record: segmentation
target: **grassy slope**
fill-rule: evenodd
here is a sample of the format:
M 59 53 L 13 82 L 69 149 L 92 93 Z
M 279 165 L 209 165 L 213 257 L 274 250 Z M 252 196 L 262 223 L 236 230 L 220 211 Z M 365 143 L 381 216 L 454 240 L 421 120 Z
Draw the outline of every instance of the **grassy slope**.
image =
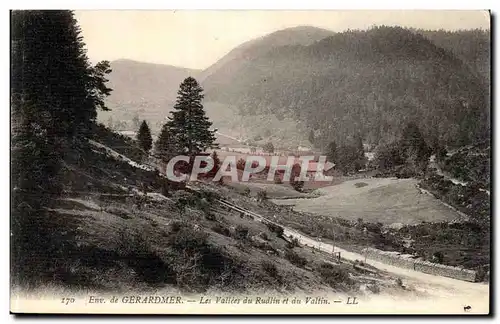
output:
M 360 218 L 367 222 L 380 222 L 384 224 L 400 223 L 405 224 L 417 224 L 423 221 L 431 222 L 442 221 L 450 221 L 456 219 L 457 215 L 452 211 L 444 206 L 436 199 L 424 194 L 420 194 L 416 186 L 417 180 L 407 179 L 395 179 L 373 178 L 367 179 L 347 181 L 341 184 L 319 189 L 321 196 L 313 199 L 302 199 L 281 201 L 277 200 L 276 203 L 281 204 L 294 205 L 294 209 L 327 216 L 338 217 L 348 220 L 354 221 Z M 364 187 L 356 187 L 357 183 L 366 183 Z
M 358 291 L 362 285 L 373 285 L 382 275 L 367 276 L 349 264 L 329 264 L 330 256 L 311 251 L 299 246 L 290 246 L 288 240 L 278 235 L 262 223 L 220 209 L 210 196 L 200 196 L 186 191 L 174 191 L 169 199 L 159 194 L 161 179 L 153 172 L 135 169 L 126 162 L 113 159 L 94 147 L 86 151 L 78 163 L 66 162 L 65 193 L 50 209 L 33 214 L 36 237 L 30 237 L 27 246 L 12 252 L 21 254 L 28 261 L 14 269 L 14 273 L 26 275 L 34 280 L 17 284 L 40 286 L 62 286 L 77 290 L 120 291 L 204 291 L 208 290 L 247 291 L 273 290 L 282 292 L 347 291 Z M 262 210 L 263 206 L 224 187 L 218 187 L 219 192 L 227 199 L 246 200 L 248 209 Z M 386 276 L 382 283 L 376 284 L 384 289 L 397 289 Z M 143 184 L 147 184 L 148 196 L 141 195 Z

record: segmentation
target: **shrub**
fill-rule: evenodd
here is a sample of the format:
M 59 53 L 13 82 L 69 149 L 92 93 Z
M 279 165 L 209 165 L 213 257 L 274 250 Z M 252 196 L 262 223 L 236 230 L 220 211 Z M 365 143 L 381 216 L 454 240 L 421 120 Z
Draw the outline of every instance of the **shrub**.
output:
M 260 190 L 259 192 L 258 190 L 257 196 L 257 200 L 259 201 L 263 201 L 267 200 L 267 192 L 264 190 Z
M 123 209 L 115 207 L 106 207 L 105 209 L 104 207 L 105 212 L 116 215 L 124 219 L 130 219 L 133 217 L 131 217 L 129 212 Z
M 168 242 L 172 250 L 167 256 L 170 264 L 175 272 L 176 278 L 176 284 L 181 288 L 192 291 L 204 291 L 215 283 L 227 269 L 232 267 L 233 262 L 221 253 L 220 249 L 209 244 L 208 239 L 208 233 L 198 230 L 187 224 L 186 224 L 178 231 L 170 235 Z
M 278 275 L 278 271 L 276 265 L 272 262 L 266 260 L 261 263 L 261 265 L 262 269 L 269 275 L 272 277 L 277 277 Z
M 298 239 L 296 238 L 290 237 L 290 240 L 287 245 L 289 247 L 287 248 L 293 249 L 295 247 L 300 247 L 300 244 Z
M 288 260 L 293 264 L 299 267 L 303 267 L 308 263 L 307 259 L 306 259 L 295 252 L 291 250 L 287 250 L 285 254 L 285 258 Z
M 367 285 L 367 289 L 373 293 L 375 294 L 379 294 L 380 292 L 380 288 L 378 284 L 374 283 L 372 284 Z
M 276 233 L 276 234 L 278 237 L 282 237 L 284 232 L 284 228 L 276 224 L 269 222 L 265 222 L 266 226 L 268 227 L 271 232 Z
M 295 190 L 299 192 L 302 192 L 305 182 L 303 181 L 293 181 L 291 184 L 294 189 Z
M 210 221 L 216 221 L 217 219 L 215 214 L 209 211 L 208 211 L 206 212 L 205 213 L 205 219 L 209 220 Z
M 261 232 L 260 234 L 259 232 L 259 237 L 261 237 L 263 239 L 267 241 L 269 241 L 269 238 L 266 232 Z
M 346 286 L 350 286 L 354 284 L 353 280 L 349 276 L 349 274 L 347 270 L 329 263 L 323 262 L 318 267 L 317 271 L 326 283 L 335 288 L 338 287 L 348 285 Z
M 223 225 L 219 223 L 216 223 L 212 228 L 213 231 L 222 235 L 229 237 L 231 236 L 231 233 L 229 229 Z
M 237 164 L 236 166 L 238 170 L 244 170 L 246 162 L 245 161 L 243 158 L 239 158 L 241 159 L 238 159 Z
M 235 229 L 235 238 L 237 239 L 244 240 L 248 238 L 249 229 L 246 227 L 241 225 L 237 225 Z
M 181 221 L 173 221 L 170 226 L 172 232 L 174 233 L 179 231 L 184 225 Z
M 245 189 L 244 189 L 242 194 L 245 196 L 249 197 L 251 193 L 251 191 L 249 187 L 245 187 Z

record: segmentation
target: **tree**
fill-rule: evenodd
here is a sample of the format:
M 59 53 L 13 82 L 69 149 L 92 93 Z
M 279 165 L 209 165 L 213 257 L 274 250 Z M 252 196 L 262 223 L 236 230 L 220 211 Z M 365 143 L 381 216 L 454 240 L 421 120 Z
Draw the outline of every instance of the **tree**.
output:
M 220 168 L 221 164 L 220 158 L 218 156 L 217 152 L 214 150 L 211 156 L 212 159 L 214 164 L 212 169 L 207 173 L 207 176 L 210 178 L 214 178 L 218 172 Z
M 275 150 L 274 146 L 271 142 L 267 142 L 263 147 L 263 151 L 266 153 L 274 153 L 274 148 Z
M 361 169 L 365 167 L 366 163 L 366 158 L 364 154 L 364 148 L 361 135 L 357 134 L 355 138 L 355 144 L 354 142 L 356 159 L 355 162 L 355 167 L 356 171 Z
M 310 131 L 308 139 L 312 146 L 313 145 L 314 147 L 315 143 L 315 135 L 313 130 L 310 130 Z
M 299 179 L 301 171 L 301 166 L 299 163 L 295 163 L 292 167 L 290 179 L 290 183 L 293 188 L 297 191 L 301 192 L 303 188 L 305 182 Z
M 58 195 L 54 187 L 60 168 L 60 160 L 69 156 L 66 151 L 85 142 L 77 140 L 86 137 L 92 131 L 98 108 L 105 110 L 104 99 L 112 90 L 106 86 L 105 75 L 110 72 L 109 63 L 105 61 L 100 62 L 95 66 L 91 65 L 86 55 L 81 31 L 70 10 L 25 10 L 12 12 L 12 31 L 11 35 L 12 45 L 12 72 L 11 87 L 13 130 L 13 165 L 24 166 L 15 169 L 13 173 L 13 185 L 28 196 Z
M 337 154 L 338 154 L 337 150 L 337 146 L 335 141 L 333 141 L 328 144 L 325 155 L 326 155 L 328 161 L 332 163 L 336 163 L 338 162 L 338 158 Z
M 389 170 L 397 166 L 404 164 L 404 158 L 401 153 L 399 144 L 396 142 L 386 144 L 382 144 L 378 146 L 375 152 L 374 163 L 378 169 L 385 170 Z
M 417 169 L 423 170 L 427 165 L 430 155 L 431 151 L 426 142 L 417 125 L 413 122 L 409 122 L 405 127 L 402 132 L 401 138 L 400 142 L 401 150 L 406 160 L 407 164 L 413 166 Z
M 28 270 L 38 265 L 30 256 L 58 250 L 61 243 L 52 241 L 54 229 L 47 220 L 47 209 L 62 192 L 62 160 L 78 159 L 81 147 L 85 145 L 94 128 L 98 108 L 107 110 L 103 100 L 112 90 L 106 86 L 107 79 L 104 77 L 111 71 L 108 62 L 104 61 L 92 66 L 87 58 L 80 29 L 71 11 L 65 10 L 24 10 L 11 12 L 11 69 L 12 143 L 12 219 L 13 247 L 14 266 L 18 267 L 16 275 L 21 271 L 28 275 L 25 279 L 33 279 L 32 275 L 38 272 Z
M 151 150 L 152 146 L 152 138 L 149 126 L 145 120 L 143 120 L 138 131 L 137 138 L 140 148 L 144 150 L 145 152 L 149 152 Z
M 218 146 L 215 142 L 215 134 L 216 130 L 210 130 L 212 123 L 206 115 L 202 104 L 203 94 L 203 90 L 196 80 L 192 77 L 188 77 L 181 83 L 177 98 L 176 103 L 167 123 L 166 124 L 169 130 L 171 139 L 175 144 L 178 153 L 193 156 L 210 148 L 217 148 Z
M 133 118 L 132 121 L 132 122 L 134 129 L 138 129 L 140 126 L 140 120 L 138 114 L 136 113 Z
M 174 153 L 178 150 L 174 142 L 168 125 L 164 124 L 162 127 L 160 134 L 155 144 L 155 153 L 163 162 L 167 163 L 177 153 Z

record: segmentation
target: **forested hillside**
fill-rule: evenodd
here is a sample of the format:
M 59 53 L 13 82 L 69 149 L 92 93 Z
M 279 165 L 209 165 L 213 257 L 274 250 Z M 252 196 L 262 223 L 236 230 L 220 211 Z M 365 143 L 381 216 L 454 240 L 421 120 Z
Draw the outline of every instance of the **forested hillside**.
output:
M 482 81 L 460 60 L 448 51 L 440 48 L 423 36 L 402 28 L 386 27 L 377 27 L 367 31 L 350 31 L 339 33 L 307 46 L 297 45 L 272 48 L 264 55 L 242 62 L 242 66 L 226 83 L 212 89 L 209 85 L 215 74 L 205 80 L 208 100 L 227 103 L 237 108 L 242 115 L 274 114 L 279 117 L 292 116 L 299 121 L 305 122 L 309 128 L 315 132 L 316 146 L 323 146 L 332 140 L 342 141 L 360 131 L 365 142 L 376 143 L 392 140 L 404 121 L 415 120 L 429 141 L 441 140 L 448 145 L 462 145 L 487 136 L 489 120 L 487 92 Z
M 489 31 L 480 29 L 451 31 L 439 30 L 437 31 L 417 29 L 416 32 L 421 34 L 430 40 L 438 46 L 450 51 L 485 79 L 486 83 L 489 83 L 491 66 L 490 62 L 491 40 L 491 36 Z
M 138 128 L 133 121 L 135 119 L 145 119 L 151 122 L 154 129 L 158 131 L 161 126 L 158 122 L 162 122 L 166 117 L 171 106 L 176 97 L 176 93 L 179 83 L 187 77 L 197 75 L 200 71 L 196 70 L 166 65 L 140 62 L 122 59 L 110 62 L 112 72 L 109 77 L 109 85 L 114 91 L 107 99 L 107 103 L 112 111 L 108 112 L 101 112 L 99 115 L 99 121 L 109 126 L 121 124 L 120 128 L 137 131 Z

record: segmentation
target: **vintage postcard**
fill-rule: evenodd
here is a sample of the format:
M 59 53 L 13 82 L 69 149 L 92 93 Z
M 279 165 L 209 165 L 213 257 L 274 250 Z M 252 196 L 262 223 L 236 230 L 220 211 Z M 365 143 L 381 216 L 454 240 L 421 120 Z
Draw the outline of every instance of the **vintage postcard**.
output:
M 11 313 L 96 314 L 463 314 L 490 314 L 491 162 L 490 11 L 315 11 L 75 10 L 12 10 L 11 15 L 11 295 Z

